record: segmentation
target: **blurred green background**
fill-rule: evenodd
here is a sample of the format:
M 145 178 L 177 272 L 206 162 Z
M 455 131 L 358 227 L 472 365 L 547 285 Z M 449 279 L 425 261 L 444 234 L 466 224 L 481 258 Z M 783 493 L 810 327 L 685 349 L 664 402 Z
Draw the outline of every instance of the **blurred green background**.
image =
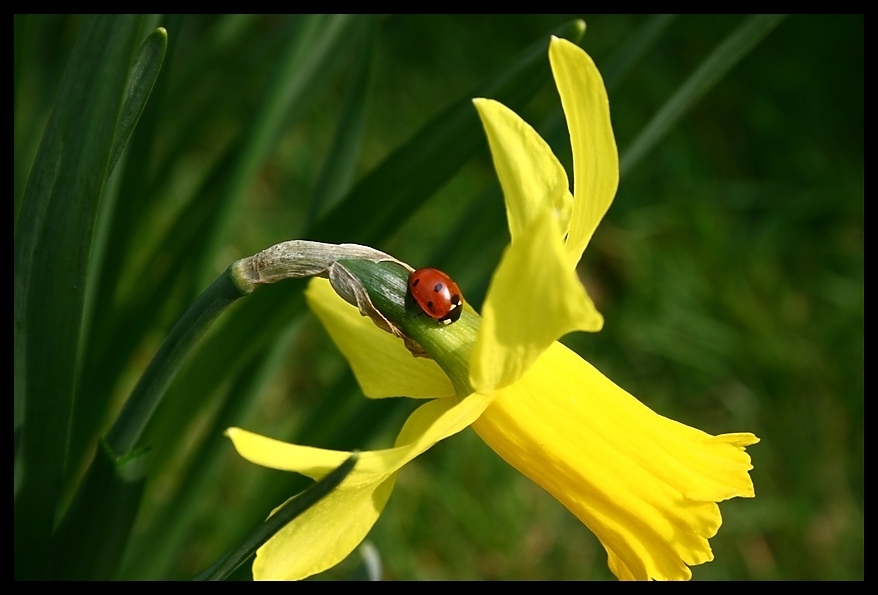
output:
M 264 16 L 180 17 L 149 17 L 143 30 L 165 26 L 170 45 L 154 92 L 101 205 L 89 278 L 85 332 L 59 518 L 94 447 L 169 328 L 198 292 L 235 260 L 283 240 L 300 238 L 370 243 L 416 266 L 438 266 L 450 274 L 477 309 L 508 236 L 496 178 L 473 112 L 468 138 L 445 138 L 424 126 L 562 24 L 583 17 L 588 28 L 581 42 L 607 80 L 616 139 L 623 157 L 661 107 L 744 18 L 724 16 L 639 17 L 635 16 L 395 16 L 345 19 Z M 607 322 L 602 333 L 569 335 L 563 340 L 620 385 L 660 413 L 712 433 L 752 431 L 763 440 L 751 449 L 757 498 L 723 503 L 724 524 L 712 542 L 716 561 L 692 569 L 695 579 L 864 579 L 864 518 L 863 15 L 786 18 L 712 87 L 654 148 L 623 168 L 619 192 L 580 265 L 580 273 Z M 371 404 L 361 396 L 345 364 L 301 300 L 302 283 L 286 282 L 224 316 L 171 388 L 143 443 L 153 446 L 145 495 L 120 574 L 122 578 L 192 578 L 305 483 L 241 461 L 220 432 L 232 423 L 274 437 L 322 446 L 362 449 L 388 445 L 414 404 L 405 399 Z M 610 579 L 598 540 L 550 496 L 509 467 L 468 430 L 432 449 L 401 472 L 394 495 L 368 539 L 378 549 L 387 579 Z M 36 149 L 83 18 L 22 16 L 15 19 L 14 197 L 16 219 Z M 541 131 L 569 168 L 569 148 L 546 58 L 539 88 L 515 110 Z M 417 146 L 445 142 L 444 155 L 418 170 L 411 149 L 393 151 L 414 138 Z M 352 558 L 325 577 L 346 577 L 358 563 Z

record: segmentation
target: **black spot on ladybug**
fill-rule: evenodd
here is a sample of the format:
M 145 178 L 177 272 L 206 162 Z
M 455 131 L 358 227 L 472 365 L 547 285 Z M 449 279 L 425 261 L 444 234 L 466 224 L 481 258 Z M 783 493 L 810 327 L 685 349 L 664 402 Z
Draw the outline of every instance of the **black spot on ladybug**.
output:
M 413 286 L 411 287 L 417 287 L 420 281 L 420 279 L 414 279 L 414 280 L 411 285 Z
M 433 291 L 437 293 L 441 292 L 443 290 L 444 286 L 442 283 L 438 283 L 433 287 Z
M 453 306 L 457 306 L 460 305 L 460 296 L 455 294 L 451 298 L 451 302 Z

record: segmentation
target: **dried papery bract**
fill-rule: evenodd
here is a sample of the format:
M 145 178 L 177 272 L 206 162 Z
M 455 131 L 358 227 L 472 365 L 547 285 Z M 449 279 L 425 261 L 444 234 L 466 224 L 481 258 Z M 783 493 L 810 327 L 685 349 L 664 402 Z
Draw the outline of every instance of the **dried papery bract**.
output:
M 287 279 L 309 277 L 319 277 L 328 278 L 334 290 L 347 302 L 357 307 L 361 315 L 369 318 L 381 329 L 403 340 L 406 347 L 415 357 L 427 357 L 426 352 L 397 326 L 390 322 L 374 305 L 362 281 L 345 266 L 343 260 L 364 260 L 372 262 L 392 262 L 402 267 L 410 273 L 414 270 L 411 266 L 385 253 L 370 247 L 356 244 L 333 244 L 304 240 L 290 240 L 270 247 L 254 255 L 235 262 L 231 268 L 231 276 L 242 290 L 249 293 L 258 285 L 275 283 Z

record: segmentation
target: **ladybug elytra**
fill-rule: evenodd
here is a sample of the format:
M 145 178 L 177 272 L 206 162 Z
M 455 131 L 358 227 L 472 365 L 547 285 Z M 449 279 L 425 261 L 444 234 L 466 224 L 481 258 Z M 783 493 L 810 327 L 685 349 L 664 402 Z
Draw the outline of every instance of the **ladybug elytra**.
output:
M 456 283 L 446 274 L 434 268 L 423 268 L 414 271 L 410 276 L 408 282 L 409 290 L 414 300 L 426 315 L 445 325 L 451 324 L 459 319 L 462 311 L 463 301 L 462 295 Z

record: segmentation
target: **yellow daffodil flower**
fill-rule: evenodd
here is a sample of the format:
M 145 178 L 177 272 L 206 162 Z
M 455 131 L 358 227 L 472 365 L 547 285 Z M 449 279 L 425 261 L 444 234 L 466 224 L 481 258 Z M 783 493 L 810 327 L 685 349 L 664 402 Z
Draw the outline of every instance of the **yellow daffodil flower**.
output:
M 401 395 L 423 398 L 437 397 L 418 408 L 406 422 L 393 448 L 362 453 L 355 469 L 334 492 L 283 529 L 259 550 L 252 570 L 256 579 L 299 579 L 330 568 L 347 556 L 366 536 L 390 496 L 398 470 L 435 443 L 470 426 L 506 461 L 551 493 L 596 534 L 608 553 L 610 569 L 622 579 L 690 579 L 690 567 L 713 559 L 709 543 L 722 522 L 717 502 L 737 496 L 754 497 L 750 459 L 743 448 L 759 440 L 749 433 L 712 436 L 656 414 L 556 340 L 572 330 L 598 331 L 604 322 L 576 275 L 576 265 L 616 192 L 619 168 L 606 91 L 594 63 L 582 49 L 567 41 L 553 38 L 548 53 L 571 136 L 575 187 L 571 196 L 567 175 L 547 144 L 531 127 L 503 105 L 487 99 L 474 100 L 487 135 L 506 202 L 511 240 L 492 279 L 474 344 L 463 346 L 471 352 L 468 375 L 473 394 L 457 396 L 451 382 L 434 361 L 412 358 L 399 339 L 381 331 L 335 294 L 326 280 L 313 280 L 307 292 L 308 302 L 351 365 L 365 394 L 373 398 Z M 343 462 L 350 453 L 291 445 L 232 427 L 228 432 L 239 454 L 254 463 L 319 479 Z

